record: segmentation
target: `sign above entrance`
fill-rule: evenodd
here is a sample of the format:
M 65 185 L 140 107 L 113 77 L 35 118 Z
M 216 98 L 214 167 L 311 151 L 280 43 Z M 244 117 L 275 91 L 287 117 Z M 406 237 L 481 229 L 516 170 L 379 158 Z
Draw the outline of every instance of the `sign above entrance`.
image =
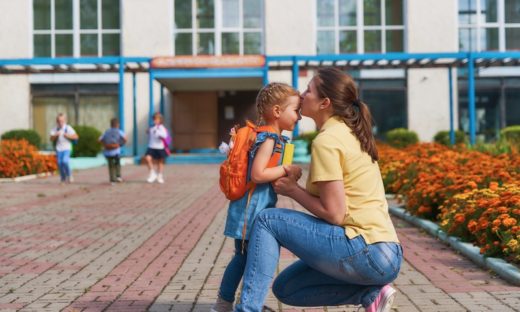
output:
M 203 55 L 205 56 L 176 56 L 156 57 L 151 60 L 151 68 L 229 68 L 252 67 L 263 67 L 265 64 L 265 57 L 261 55 L 235 55 L 213 56 Z

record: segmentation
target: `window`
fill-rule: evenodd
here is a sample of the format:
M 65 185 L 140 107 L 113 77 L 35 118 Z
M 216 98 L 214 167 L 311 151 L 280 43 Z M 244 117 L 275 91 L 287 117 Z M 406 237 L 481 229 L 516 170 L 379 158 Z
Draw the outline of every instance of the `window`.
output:
M 33 51 L 34 57 L 67 57 L 120 55 L 120 13 L 119 0 L 33 0 Z
M 192 55 L 263 54 L 263 15 L 262 0 L 174 0 L 174 27 L 173 31 L 174 41 L 174 55 Z
M 520 0 L 458 0 L 459 32 L 459 50 L 464 51 L 493 51 L 520 50 Z
M 404 33 L 403 0 L 320 0 L 316 2 L 317 14 L 317 54 L 358 53 L 371 53 L 402 52 L 404 48 Z

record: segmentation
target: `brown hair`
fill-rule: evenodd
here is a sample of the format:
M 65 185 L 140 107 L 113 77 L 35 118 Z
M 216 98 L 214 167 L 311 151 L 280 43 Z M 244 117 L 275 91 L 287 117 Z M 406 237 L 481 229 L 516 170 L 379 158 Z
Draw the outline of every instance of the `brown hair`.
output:
M 282 105 L 287 98 L 291 96 L 299 96 L 299 92 L 290 86 L 284 83 L 273 82 L 268 84 L 261 89 L 258 94 L 256 99 L 257 115 L 257 125 L 265 121 L 264 117 L 269 108 L 273 107 L 275 105 Z M 286 107 L 282 107 L 282 109 Z
M 152 120 L 156 120 L 154 119 L 159 118 L 160 120 L 161 125 L 164 121 L 164 119 L 161 113 L 159 112 L 157 112 L 153 114 L 153 116 Z
M 119 123 L 119 122 L 118 118 L 113 118 L 110 120 L 110 124 L 112 128 L 115 128 Z
M 374 137 L 372 131 L 372 117 L 369 109 L 367 105 L 359 100 L 359 94 L 355 82 L 351 76 L 336 68 L 332 67 L 327 67 L 318 70 L 314 78 L 315 85 L 319 96 L 323 98 L 329 98 L 333 109 L 333 114 L 342 118 L 345 123 L 360 142 L 361 146 L 361 150 L 367 153 L 371 156 L 373 162 L 378 160 L 378 153 Z

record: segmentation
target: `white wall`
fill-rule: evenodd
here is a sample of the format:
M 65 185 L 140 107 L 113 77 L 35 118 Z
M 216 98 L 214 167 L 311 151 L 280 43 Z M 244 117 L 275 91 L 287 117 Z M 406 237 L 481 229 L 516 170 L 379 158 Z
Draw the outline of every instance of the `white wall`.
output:
M 11 1 L 3 0 L 0 3 L 0 59 L 7 58 L 26 58 L 31 56 L 31 42 L 30 31 L 32 23 L 30 12 L 32 11 L 32 1 L 28 0 Z M 0 124 L 0 134 L 8 130 L 19 128 L 27 128 L 32 127 L 30 113 L 30 90 L 27 75 L 22 74 L 10 75 L 0 74 L 0 116 L 2 116 Z
M 173 47 L 173 39 L 172 35 L 173 29 L 173 19 L 172 12 L 173 0 L 124 0 L 122 7 L 122 27 L 121 25 L 123 47 L 121 52 L 126 56 L 155 56 L 172 55 Z
M 315 19 L 315 15 L 314 0 L 285 0 L 283 1 L 269 0 L 264 1 L 265 9 L 265 32 L 266 54 L 271 55 L 311 54 L 315 54 L 315 27 L 314 23 Z
M 449 129 L 449 82 L 447 69 L 414 69 L 408 71 L 408 127 L 418 133 L 420 140 L 425 141 L 432 141 L 434 134 L 439 131 Z M 457 2 L 452 0 L 408 0 L 406 18 L 407 44 L 407 52 L 413 53 L 430 52 L 458 52 L 457 42 L 458 38 L 457 9 Z M 453 75 L 454 81 L 457 76 Z

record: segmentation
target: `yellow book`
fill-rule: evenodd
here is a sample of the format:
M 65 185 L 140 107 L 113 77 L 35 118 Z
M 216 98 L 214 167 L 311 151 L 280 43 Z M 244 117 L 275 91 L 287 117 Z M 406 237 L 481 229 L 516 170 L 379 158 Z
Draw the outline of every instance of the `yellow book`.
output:
M 286 143 L 285 146 L 283 154 L 282 163 L 282 165 L 288 165 L 292 164 L 294 153 L 294 144 Z

